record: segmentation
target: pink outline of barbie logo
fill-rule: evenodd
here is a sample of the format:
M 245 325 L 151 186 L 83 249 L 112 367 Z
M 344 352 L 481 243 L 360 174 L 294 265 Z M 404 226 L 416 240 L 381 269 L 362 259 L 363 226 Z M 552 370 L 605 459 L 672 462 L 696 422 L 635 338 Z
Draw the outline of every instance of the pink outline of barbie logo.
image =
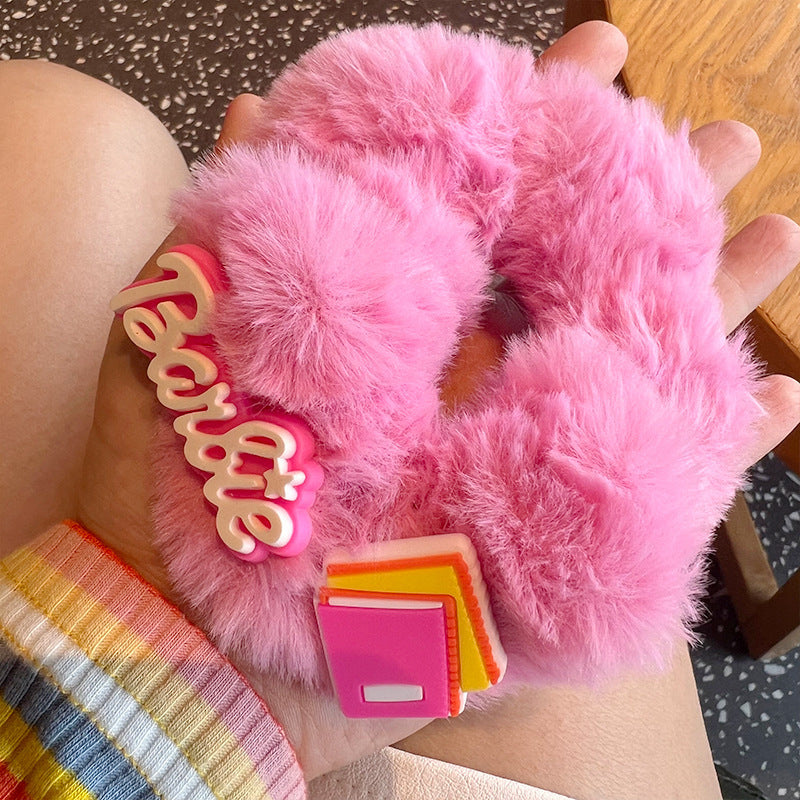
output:
M 163 272 L 158 278 L 140 281 L 122 290 L 111 303 L 132 342 L 150 357 L 147 375 L 156 386 L 160 403 L 177 415 L 172 426 L 185 439 L 184 454 L 189 465 L 209 475 L 203 487 L 204 496 L 216 509 L 216 529 L 224 544 L 244 561 L 260 562 L 272 552 L 282 556 L 294 556 L 306 549 L 311 533 L 309 511 L 323 478 L 321 467 L 313 460 L 314 441 L 304 422 L 280 411 L 254 411 L 248 398 L 231 387 L 210 330 L 216 293 L 224 290 L 220 264 L 214 256 L 196 245 L 180 245 L 161 255 L 156 262 Z

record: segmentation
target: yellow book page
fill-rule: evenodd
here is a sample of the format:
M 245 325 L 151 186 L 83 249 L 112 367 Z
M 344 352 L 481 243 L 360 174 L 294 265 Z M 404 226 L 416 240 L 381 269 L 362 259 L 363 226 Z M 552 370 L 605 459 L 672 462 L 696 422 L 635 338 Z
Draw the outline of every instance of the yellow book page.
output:
M 376 572 L 328 575 L 327 585 L 334 588 L 349 589 L 364 591 L 391 592 L 410 594 L 444 594 L 452 596 L 456 602 L 457 610 L 459 649 L 461 672 L 461 689 L 466 692 L 487 689 L 491 683 L 475 637 L 473 628 L 456 574 L 452 567 L 434 566 Z

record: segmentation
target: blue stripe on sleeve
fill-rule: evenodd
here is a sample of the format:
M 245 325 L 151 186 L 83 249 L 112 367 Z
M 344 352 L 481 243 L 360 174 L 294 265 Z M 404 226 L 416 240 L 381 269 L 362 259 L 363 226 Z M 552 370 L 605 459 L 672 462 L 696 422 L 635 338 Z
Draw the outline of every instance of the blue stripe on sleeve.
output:
M 135 767 L 88 717 L 32 666 L 12 652 L 0 638 L 0 694 L 8 705 L 15 709 L 26 724 L 35 732 L 43 747 L 50 751 L 61 766 L 75 774 L 79 782 L 100 800 L 151 800 L 158 797 L 151 786 Z

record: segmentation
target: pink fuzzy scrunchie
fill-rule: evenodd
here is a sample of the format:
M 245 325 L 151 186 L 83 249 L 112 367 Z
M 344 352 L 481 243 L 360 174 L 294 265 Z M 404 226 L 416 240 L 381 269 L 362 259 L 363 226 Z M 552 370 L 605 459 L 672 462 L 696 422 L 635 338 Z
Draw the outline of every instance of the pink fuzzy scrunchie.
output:
M 192 185 L 175 202 L 176 221 L 221 261 L 232 290 L 220 299 L 214 332 L 236 385 L 257 399 L 303 418 L 312 429 L 325 479 L 311 512 L 314 536 L 302 555 L 243 564 L 221 547 L 197 477 L 188 470 L 166 416 L 157 449 L 159 537 L 174 583 L 220 647 L 255 667 L 324 687 L 329 683 L 313 608 L 325 556 L 336 546 L 447 532 L 466 533 L 476 547 L 509 663 L 506 682 L 596 681 L 625 667 L 659 663 L 695 618 L 709 536 L 742 481 L 740 457 L 761 413 L 751 397 L 756 373 L 741 338 L 726 340 L 713 281 L 725 226 L 709 178 L 699 165 L 684 130 L 669 133 L 649 102 L 628 100 L 570 65 L 539 70 L 526 50 L 432 26 L 421 29 L 399 26 L 352 31 L 318 45 L 273 83 L 252 144 L 233 148 L 196 166 Z M 530 331 L 509 341 L 505 361 L 470 405 L 450 415 L 439 405 L 438 386 L 463 337 L 478 325 L 494 272 L 508 279 L 530 319 Z

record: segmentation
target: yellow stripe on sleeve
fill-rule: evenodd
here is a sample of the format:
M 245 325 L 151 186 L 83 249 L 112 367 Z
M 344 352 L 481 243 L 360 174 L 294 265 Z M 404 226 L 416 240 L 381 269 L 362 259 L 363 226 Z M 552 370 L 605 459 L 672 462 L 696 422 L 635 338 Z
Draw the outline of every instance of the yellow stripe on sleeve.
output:
M 87 790 L 78 780 L 74 773 L 63 768 L 56 760 L 50 752 L 43 747 L 34 730 L 29 727 L 15 710 L 0 697 L 0 762 L 4 763 L 12 776 L 21 783 L 32 800 L 95 800 L 95 795 Z
M 267 797 L 268 793 L 250 758 L 216 712 L 179 673 L 134 631 L 83 589 L 58 572 L 32 550 L 22 549 L 3 561 L 2 566 L 8 578 L 30 603 L 72 639 L 97 666 L 110 676 L 143 707 L 183 752 L 217 797 L 242 798 Z

